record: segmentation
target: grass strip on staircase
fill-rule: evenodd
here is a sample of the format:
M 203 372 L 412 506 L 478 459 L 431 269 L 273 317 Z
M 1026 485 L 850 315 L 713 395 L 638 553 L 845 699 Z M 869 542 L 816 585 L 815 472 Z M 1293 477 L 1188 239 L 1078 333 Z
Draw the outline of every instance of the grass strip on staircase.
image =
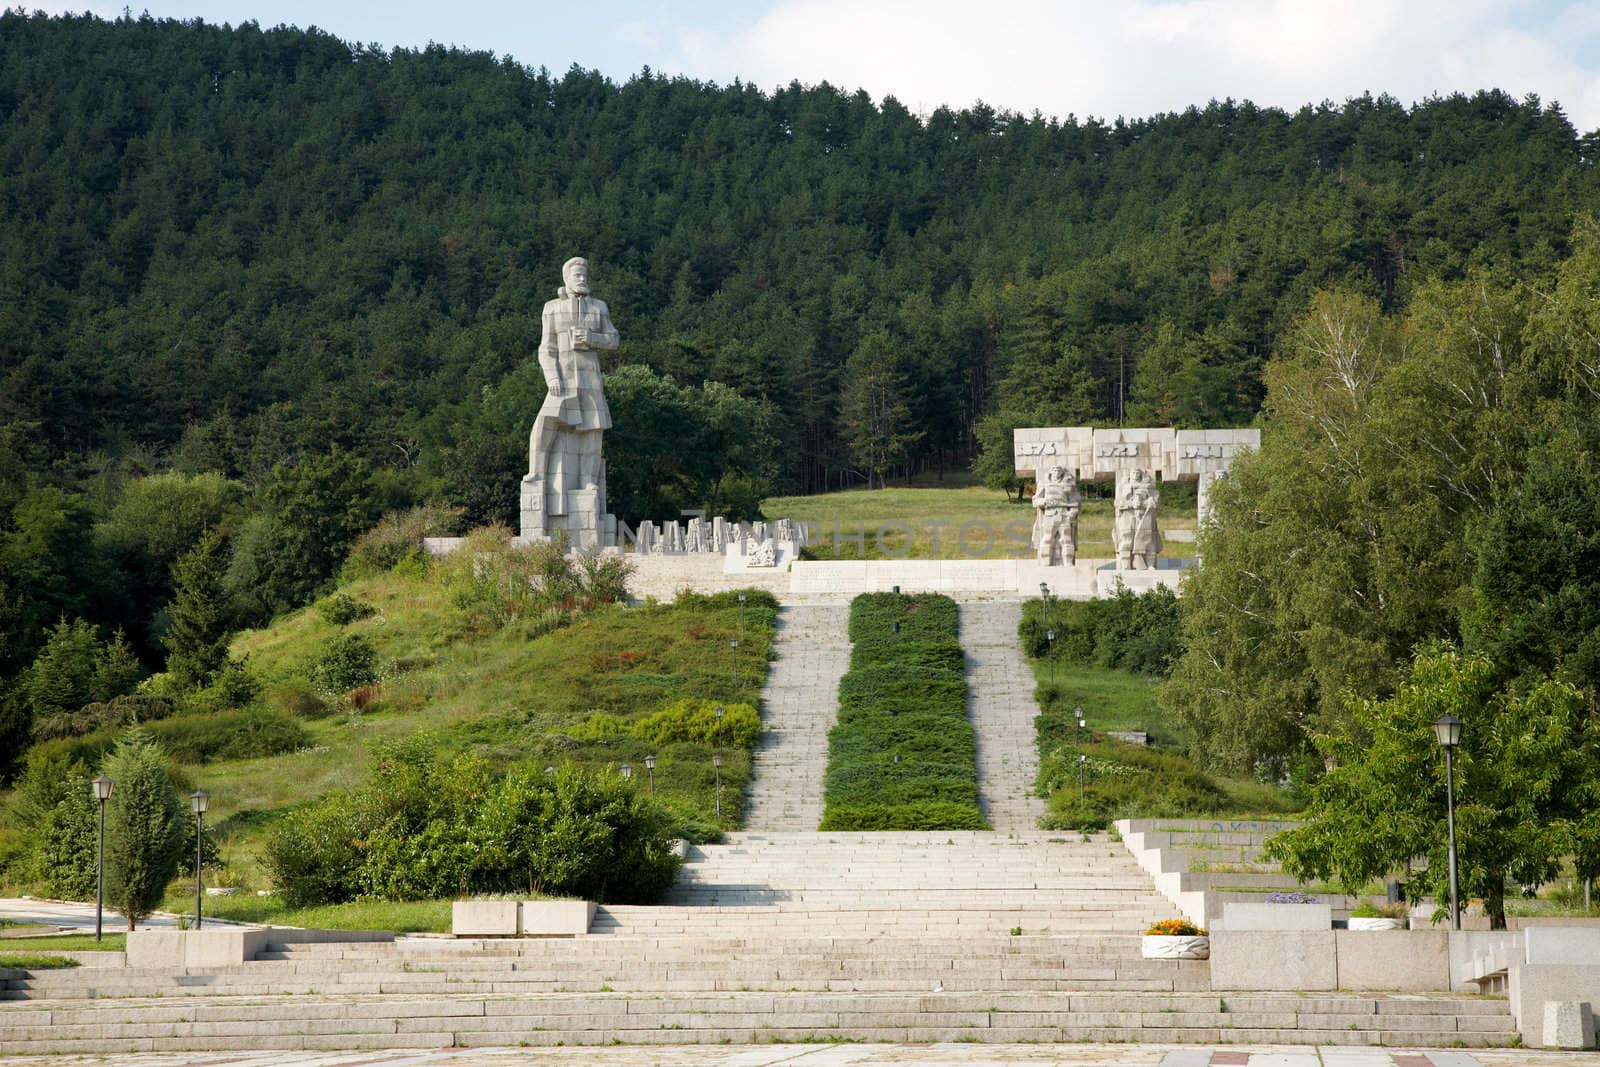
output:
M 930 830 L 987 829 L 978 801 L 975 735 L 966 711 L 966 685 L 957 606 L 949 597 L 933 594 L 870 593 L 856 597 L 851 606 L 849 633 L 852 644 L 850 668 L 840 681 L 838 723 L 829 733 L 829 760 L 825 778 L 822 830 Z

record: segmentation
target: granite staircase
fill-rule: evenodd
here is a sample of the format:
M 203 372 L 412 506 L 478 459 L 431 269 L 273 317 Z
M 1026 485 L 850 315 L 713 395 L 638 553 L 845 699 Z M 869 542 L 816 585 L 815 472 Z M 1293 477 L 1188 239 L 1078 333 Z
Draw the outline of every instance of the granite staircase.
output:
M 838 685 L 849 664 L 848 605 L 828 604 L 787 605 L 778 611 L 773 661 L 761 696 L 764 731 L 752 755 L 752 780 L 746 794 L 745 827 L 753 832 L 816 831 L 823 814 L 823 782 L 828 756 L 828 732 L 836 722 Z
M 1022 650 L 1018 630 L 1022 616 L 1021 604 L 1014 601 L 970 601 L 959 604 L 959 636 L 966 660 L 969 717 L 975 730 L 980 805 L 992 829 L 1003 832 L 1036 830 L 1046 805 L 1033 791 L 1039 768 L 1035 720 L 1039 710 L 1034 696 L 1035 678 Z

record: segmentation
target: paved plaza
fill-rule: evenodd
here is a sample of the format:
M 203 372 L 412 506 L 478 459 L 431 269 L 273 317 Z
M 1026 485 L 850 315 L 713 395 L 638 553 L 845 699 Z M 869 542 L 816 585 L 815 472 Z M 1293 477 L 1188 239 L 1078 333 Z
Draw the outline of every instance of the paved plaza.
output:
M 540 1067 L 1011 1067 L 1015 1065 L 1067 1065 L 1071 1067 L 1370 1067 L 1585 1067 L 1600 1064 L 1600 1053 L 1571 1053 L 1522 1050 L 1400 1050 L 1322 1046 L 1276 1046 L 1205 1048 L 1146 1045 L 978 1045 L 959 1044 L 777 1045 L 756 1047 L 680 1046 L 665 1048 L 614 1047 L 406 1050 L 328 1053 L 191 1053 L 88 1056 L 7 1057 L 5 1062 L 20 1067 L 340 1067 L 504 1067 L 515 1063 Z

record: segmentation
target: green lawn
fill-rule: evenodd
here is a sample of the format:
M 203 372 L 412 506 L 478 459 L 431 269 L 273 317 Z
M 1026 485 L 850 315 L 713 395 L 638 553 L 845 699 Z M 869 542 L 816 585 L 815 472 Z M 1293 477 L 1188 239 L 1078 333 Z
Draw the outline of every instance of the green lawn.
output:
M 101 942 L 96 942 L 92 934 L 69 934 L 35 937 L 9 938 L 0 943 L 0 953 L 15 952 L 53 953 L 71 951 L 121 951 L 125 949 L 126 933 L 107 930 Z
M 1034 659 L 1029 662 L 1038 685 L 1041 708 L 1046 714 L 1059 715 L 1071 720 L 1062 724 L 1075 726 L 1075 710 L 1081 707 L 1089 729 L 1097 731 L 1145 731 L 1158 741 L 1175 743 L 1180 737 L 1155 701 L 1159 680 L 1121 670 L 1075 665 Z
M 927 486 L 847 491 L 799 497 L 772 497 L 763 502 L 762 510 L 768 517 L 808 521 L 822 542 L 810 551 L 817 558 L 860 558 L 855 535 L 864 529 L 867 558 L 939 558 L 1031 556 L 1028 540 L 1034 515 L 1030 502 L 1010 503 L 1003 492 L 971 485 L 952 487 Z M 1113 554 L 1110 535 L 1113 513 L 1110 499 L 1085 499 L 1079 525 L 1079 556 L 1086 558 L 1110 558 Z M 1162 529 L 1193 531 L 1196 518 L 1192 500 L 1186 504 L 1171 503 L 1161 514 Z M 1194 543 L 1168 540 L 1163 556 L 1193 557 Z M 959 539 L 960 527 L 973 522 L 994 531 L 993 538 L 975 529 L 968 531 L 965 549 Z M 912 546 L 907 553 L 905 526 L 911 528 Z M 837 522 L 840 536 L 836 546 L 832 534 Z M 881 530 L 884 536 L 882 549 L 876 539 Z
M 251 893 L 244 895 L 205 898 L 203 914 L 207 917 L 249 923 L 319 929 L 354 930 L 386 930 L 400 933 L 417 932 L 448 932 L 451 927 L 451 902 L 447 900 L 404 902 L 360 901 L 341 904 L 298 908 L 290 908 L 275 896 L 261 897 Z M 163 904 L 163 910 L 192 915 L 194 898 L 174 891 Z
M 79 961 L 66 957 L 41 953 L 28 954 L 0 951 L 0 969 L 8 968 L 28 971 L 72 968 L 80 966 Z

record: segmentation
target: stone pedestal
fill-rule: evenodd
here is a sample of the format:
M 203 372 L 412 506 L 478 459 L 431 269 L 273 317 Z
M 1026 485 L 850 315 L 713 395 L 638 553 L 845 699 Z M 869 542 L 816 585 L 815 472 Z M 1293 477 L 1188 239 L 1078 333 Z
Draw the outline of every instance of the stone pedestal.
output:
M 547 490 L 545 480 L 541 479 L 524 479 L 521 484 L 521 538 L 527 541 L 545 541 L 563 533 L 569 546 L 575 549 L 591 551 L 616 545 L 616 518 L 606 512 L 604 488 L 566 490 L 563 510 L 562 494 Z

